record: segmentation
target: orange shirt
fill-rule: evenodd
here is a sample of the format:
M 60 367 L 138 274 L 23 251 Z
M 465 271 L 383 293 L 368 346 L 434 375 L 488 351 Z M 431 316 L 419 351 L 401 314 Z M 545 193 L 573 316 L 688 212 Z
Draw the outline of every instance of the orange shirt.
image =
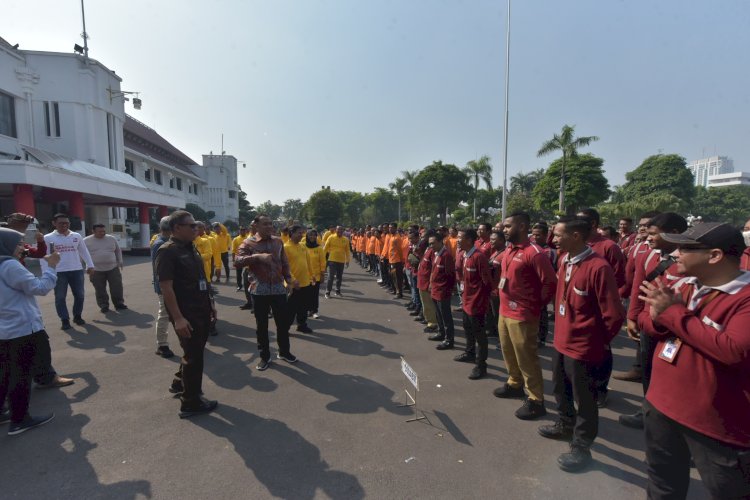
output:
M 382 245 L 382 249 L 380 255 L 383 259 L 388 259 L 388 253 L 390 250 L 390 244 L 391 236 L 389 232 L 388 234 L 384 235 Z
M 445 241 L 445 242 L 449 249 L 454 259 L 455 259 L 457 250 L 457 238 L 449 237 L 447 237 Z
M 367 244 L 365 236 L 358 236 L 357 239 L 356 246 L 356 250 L 359 252 L 365 252 Z
M 368 241 L 367 243 L 367 247 L 366 251 L 368 255 L 372 255 L 377 253 L 376 252 L 377 239 L 375 236 L 371 236 Z
M 402 245 L 403 242 L 401 237 L 396 234 L 390 238 L 389 246 L 387 256 L 388 254 L 389 263 L 393 264 L 403 262 Z

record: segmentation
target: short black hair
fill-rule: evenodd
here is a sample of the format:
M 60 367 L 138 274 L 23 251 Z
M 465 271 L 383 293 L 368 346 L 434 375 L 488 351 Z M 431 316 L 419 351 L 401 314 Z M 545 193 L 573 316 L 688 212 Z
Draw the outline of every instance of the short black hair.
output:
M 542 231 L 542 232 L 546 234 L 549 232 L 549 228 L 548 224 L 544 221 L 539 221 L 533 225 L 532 229 L 538 229 Z
M 505 236 L 502 230 L 498 229 L 492 229 L 491 232 L 491 234 L 496 234 L 498 237 L 504 241 L 506 240 Z
M 578 216 L 562 216 L 558 222 L 565 225 L 565 233 L 571 234 L 574 232 L 578 232 L 582 236 L 584 240 L 587 240 L 591 234 L 592 228 L 590 219 Z
M 475 243 L 478 237 L 477 231 L 475 229 L 471 228 L 467 228 L 459 230 L 464 233 L 464 238 L 467 238 L 473 242 L 471 243 Z
M 593 208 L 585 208 L 580 210 L 579 210 L 578 214 L 581 214 L 584 218 L 589 220 L 591 224 L 594 223 L 598 226 L 600 225 L 601 221 L 599 212 Z
M 261 214 L 257 214 L 255 218 L 253 219 L 253 223 L 258 224 L 261 218 L 269 218 L 270 220 L 270 216 L 268 214 L 262 213 Z
M 70 218 L 68 214 L 64 213 L 57 213 L 53 215 L 52 220 L 53 222 L 60 218 Z
M 192 217 L 191 213 L 185 210 L 179 210 L 172 212 L 169 216 L 169 227 L 170 231 L 174 231 L 176 225 L 180 224 L 183 219 L 189 216 Z
M 490 231 L 492 227 L 490 223 L 486 222 L 482 222 L 478 224 L 478 228 L 482 228 L 483 225 L 485 229 L 485 230 Z
M 620 221 L 624 221 L 628 223 L 628 224 L 632 224 L 633 223 L 633 219 L 629 217 L 622 217 L 618 219 L 618 223 Z
M 106 226 L 104 224 L 100 223 L 95 223 L 97 224 L 92 225 L 92 229 L 101 228 L 105 228 Z
M 291 235 L 297 231 L 303 229 L 303 226 L 299 225 L 300 224 L 296 224 L 289 227 L 287 228 L 290 235 Z
M 531 225 L 531 218 L 527 212 L 517 211 L 512 213 L 507 217 L 522 223 L 525 223 L 527 227 Z
M 674 212 L 664 212 L 650 219 L 647 226 L 657 226 L 662 232 L 671 233 L 681 233 L 687 230 L 688 225 L 686 219 Z
M 660 214 L 662 212 L 656 211 L 646 211 L 640 215 L 639 220 L 645 219 L 649 219 L 650 220 Z

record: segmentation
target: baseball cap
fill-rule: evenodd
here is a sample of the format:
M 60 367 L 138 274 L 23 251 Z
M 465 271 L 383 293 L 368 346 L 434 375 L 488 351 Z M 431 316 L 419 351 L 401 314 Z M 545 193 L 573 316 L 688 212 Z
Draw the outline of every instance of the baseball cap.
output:
M 712 222 L 714 223 L 701 223 L 689 228 L 684 232 L 679 234 L 667 233 L 661 233 L 661 238 L 668 242 L 675 244 L 681 247 L 692 248 L 704 248 L 708 249 L 717 248 L 722 250 L 726 255 L 741 255 L 745 248 L 744 240 L 740 231 L 729 224 Z

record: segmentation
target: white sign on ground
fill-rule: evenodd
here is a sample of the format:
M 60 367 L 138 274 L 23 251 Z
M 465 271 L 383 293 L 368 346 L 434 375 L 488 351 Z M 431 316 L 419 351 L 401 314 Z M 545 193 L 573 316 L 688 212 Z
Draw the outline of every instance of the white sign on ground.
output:
M 402 371 L 409 381 L 410 381 L 417 391 L 419 390 L 418 383 L 418 377 L 417 373 L 413 370 L 403 357 L 401 359 L 401 367 Z

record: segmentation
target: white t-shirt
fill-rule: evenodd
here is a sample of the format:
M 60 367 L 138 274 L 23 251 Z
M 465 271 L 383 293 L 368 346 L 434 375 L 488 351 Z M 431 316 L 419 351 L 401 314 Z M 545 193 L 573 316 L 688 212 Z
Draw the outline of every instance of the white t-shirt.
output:
M 83 269 L 82 262 L 86 264 L 86 268 L 95 268 L 90 254 L 80 234 L 70 231 L 66 236 L 56 231 L 49 233 L 44 236 L 48 254 L 52 254 L 52 246 L 54 243 L 54 251 L 60 254 L 61 259 L 56 268 L 57 272 L 77 271 Z

